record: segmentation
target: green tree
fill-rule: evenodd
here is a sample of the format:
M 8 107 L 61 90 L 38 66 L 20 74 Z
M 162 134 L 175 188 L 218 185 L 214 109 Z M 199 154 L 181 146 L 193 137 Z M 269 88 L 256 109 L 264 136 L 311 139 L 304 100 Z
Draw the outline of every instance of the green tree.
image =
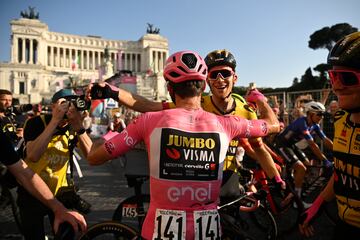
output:
M 343 37 L 351 33 L 358 31 L 358 29 L 354 27 L 347 23 L 340 23 L 334 25 L 330 27 L 325 27 L 321 29 L 316 31 L 311 35 L 310 34 L 310 39 L 308 43 L 309 48 L 311 48 L 315 50 L 321 48 L 325 48 L 329 50 L 330 51 L 336 42 L 342 38 Z

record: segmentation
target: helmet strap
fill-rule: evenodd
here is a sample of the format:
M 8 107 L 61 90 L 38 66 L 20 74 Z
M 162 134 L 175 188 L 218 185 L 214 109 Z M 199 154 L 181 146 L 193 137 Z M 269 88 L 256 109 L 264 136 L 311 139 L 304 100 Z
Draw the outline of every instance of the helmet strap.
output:
M 175 104 L 176 104 L 175 99 L 173 88 L 170 86 L 169 81 L 167 84 L 167 89 L 171 98 L 172 102 Z

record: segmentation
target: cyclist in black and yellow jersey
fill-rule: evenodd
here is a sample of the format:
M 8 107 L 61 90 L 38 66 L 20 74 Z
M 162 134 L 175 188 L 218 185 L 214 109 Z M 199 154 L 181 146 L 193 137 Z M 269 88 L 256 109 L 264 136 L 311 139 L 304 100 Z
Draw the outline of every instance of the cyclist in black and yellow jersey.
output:
M 328 58 L 328 63 L 332 68 L 329 73 L 332 89 L 338 98 L 339 107 L 342 109 L 335 114 L 334 125 L 333 155 L 334 159 L 334 173 L 326 187 L 320 194 L 313 204 L 305 213 L 305 220 L 299 227 L 302 234 L 309 236 L 314 235 L 314 228 L 309 223 L 317 213 L 324 201 L 329 201 L 336 197 L 338 212 L 340 220 L 336 225 L 334 239 L 343 239 L 345 235 L 347 239 L 359 239 L 360 233 L 360 32 L 355 32 L 345 37 L 336 43 L 330 52 Z
M 232 94 L 233 87 L 237 81 L 238 77 L 235 71 L 236 65 L 236 60 L 232 53 L 226 50 L 216 50 L 209 53 L 204 60 L 208 68 L 207 82 L 210 88 L 212 94 L 209 96 L 202 96 L 201 101 L 202 108 L 207 111 L 220 115 L 227 115 L 227 114 L 239 116 L 248 119 L 257 119 L 256 114 L 248 105 L 244 98 L 236 94 Z M 164 102 L 154 102 L 135 94 L 119 89 L 118 99 L 120 103 L 132 109 L 140 112 L 157 111 L 174 107 L 174 103 Z M 285 189 L 285 184 L 282 180 L 270 155 L 265 148 L 260 137 L 249 140 L 251 145 L 254 158 L 259 161 L 261 166 L 267 174 L 270 179 L 272 179 Z M 239 184 L 236 172 L 237 167 L 235 159 L 236 150 L 239 143 L 239 139 L 233 139 L 230 144 L 224 166 L 225 170 L 223 176 L 224 182 L 229 182 L 230 186 L 224 188 L 223 195 L 228 195 L 233 196 L 239 194 L 238 189 Z M 109 88 L 109 85 L 97 85 L 97 87 L 103 86 Z M 88 90 L 89 92 L 94 85 L 90 85 Z M 226 181 L 231 178 L 233 181 Z M 233 185 L 236 184 L 237 188 Z

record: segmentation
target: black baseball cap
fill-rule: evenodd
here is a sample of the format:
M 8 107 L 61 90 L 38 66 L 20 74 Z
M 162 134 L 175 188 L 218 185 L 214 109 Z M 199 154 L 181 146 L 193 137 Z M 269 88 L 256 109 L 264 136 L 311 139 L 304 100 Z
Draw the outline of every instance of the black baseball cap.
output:
M 62 98 L 67 98 L 76 96 L 72 90 L 70 89 L 62 89 L 58 91 L 53 95 L 52 99 L 52 103 L 54 103 L 58 100 Z

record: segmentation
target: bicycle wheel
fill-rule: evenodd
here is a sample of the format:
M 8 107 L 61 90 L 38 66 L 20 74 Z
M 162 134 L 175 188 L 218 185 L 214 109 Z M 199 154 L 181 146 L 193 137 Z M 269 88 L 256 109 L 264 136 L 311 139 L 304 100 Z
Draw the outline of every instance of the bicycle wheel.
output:
M 137 231 L 132 228 L 131 227 L 121 223 L 111 221 L 108 221 L 104 222 L 98 223 L 88 228 L 88 230 L 78 239 L 81 240 L 112 240 L 110 239 L 119 240 L 132 240 L 141 239 Z
M 275 240 L 277 237 L 277 226 L 274 218 L 270 212 L 261 204 L 256 210 L 251 212 L 247 212 L 239 211 L 239 205 L 235 204 L 219 211 L 221 218 L 223 231 L 223 239 L 246 239 L 269 240 Z M 243 199 L 241 205 L 246 204 Z
M 146 194 L 143 194 L 139 196 L 132 196 L 126 199 L 120 203 L 114 212 L 112 219 L 113 221 L 117 221 L 125 224 L 130 226 L 139 231 L 141 230 L 142 223 L 144 219 L 150 203 L 150 195 Z

